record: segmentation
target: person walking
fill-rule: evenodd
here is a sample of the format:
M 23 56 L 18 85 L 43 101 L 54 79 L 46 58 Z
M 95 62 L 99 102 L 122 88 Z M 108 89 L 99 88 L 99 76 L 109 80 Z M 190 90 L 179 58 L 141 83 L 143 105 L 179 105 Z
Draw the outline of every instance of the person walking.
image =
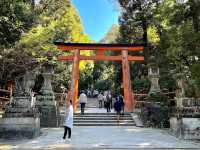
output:
M 124 115 L 124 100 L 122 95 L 120 93 L 119 98 L 119 100 L 121 104 L 122 110 L 122 115 Z
M 99 108 L 102 108 L 103 102 L 103 94 L 101 92 L 98 96 Z
M 106 107 L 107 98 L 106 95 L 103 95 L 103 105 L 105 109 Z
M 79 97 L 79 102 L 81 106 L 81 114 L 85 114 L 84 113 L 85 106 L 87 102 L 87 97 L 85 93 L 83 92 L 85 91 L 82 91 Z
M 119 97 L 117 97 L 115 102 L 114 105 L 114 110 L 116 111 L 117 117 L 117 121 L 119 124 L 121 109 L 122 111 L 122 104 L 119 99 Z
M 68 141 L 71 141 L 71 134 L 72 130 L 71 132 L 73 125 L 73 110 L 72 101 L 70 100 L 71 101 L 67 101 L 66 104 L 66 116 L 64 124 L 64 133 L 63 137 L 64 141 L 66 138 L 67 133 L 68 135 Z
M 107 94 L 106 99 L 106 106 L 107 112 L 111 112 L 110 107 L 110 100 Z
M 108 98 L 110 102 L 110 106 L 111 110 L 113 107 L 113 103 L 112 98 L 113 100 L 112 92 L 110 90 L 108 93 Z

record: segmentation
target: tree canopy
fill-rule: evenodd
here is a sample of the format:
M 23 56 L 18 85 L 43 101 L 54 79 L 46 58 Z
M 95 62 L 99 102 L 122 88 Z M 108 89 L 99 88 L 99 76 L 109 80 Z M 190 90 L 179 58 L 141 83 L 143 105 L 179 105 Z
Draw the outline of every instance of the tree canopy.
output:
M 118 39 L 119 42 L 134 43 L 143 43 L 146 47 L 144 53 L 145 59 L 148 64 L 148 58 L 152 55 L 156 57 L 156 61 L 160 68 L 161 72 L 161 80 L 160 78 L 161 87 L 171 89 L 175 88 L 175 85 L 170 80 L 174 81 L 174 77 L 178 73 L 182 73 L 186 81 L 192 80 L 196 80 L 196 83 L 199 82 L 199 72 L 197 69 L 199 65 L 199 45 L 200 41 L 199 26 L 199 22 L 200 12 L 198 11 L 200 7 L 200 2 L 195 0 L 188 0 L 183 3 L 179 3 L 175 0 L 152 0 L 148 1 L 144 0 L 118 0 L 121 8 L 121 14 L 119 22 L 120 24 L 120 35 Z M 170 85 L 165 83 L 169 81 Z M 133 64 L 133 68 L 137 64 Z M 132 76 L 133 80 L 136 77 Z
M 53 43 L 53 42 L 58 40 L 66 42 L 90 42 L 89 37 L 85 33 L 78 13 L 72 4 L 70 0 L 63 0 L 51 1 L 41 0 L 39 4 L 35 5 L 33 9 L 30 2 L 18 1 L 12 1 L 12 3 L 7 2 L 4 4 L 10 5 L 10 10 L 3 10 L 10 13 L 3 13 L 12 19 L 13 16 L 16 20 L 12 27 L 8 27 L 11 20 L 7 19 L 8 23 L 1 23 L 8 29 L 13 33 L 6 39 L 4 39 L 7 43 L 4 44 L 6 48 L 0 50 L 5 52 L 1 54 L 3 58 L 1 60 L 3 65 L 1 67 L 1 80 L 9 80 L 29 70 L 31 70 L 41 64 L 45 61 L 51 61 L 56 63 L 58 72 L 64 69 L 63 64 L 57 62 L 57 56 L 61 53 Z M 34 20 L 28 17 L 33 15 L 34 13 L 36 18 Z M 1 34 L 5 34 L 1 37 L 6 37 L 6 34 L 2 28 Z M 22 28 L 17 29 L 16 25 L 18 25 Z M 29 19 L 33 20 L 32 23 L 29 23 Z M 10 30 L 16 29 L 16 33 Z M 9 44 L 13 44 L 13 46 L 8 47 Z M 83 63 L 82 68 L 86 65 Z M 1 17 L 6 19 L 6 16 Z M 11 40 L 7 39 L 11 38 Z

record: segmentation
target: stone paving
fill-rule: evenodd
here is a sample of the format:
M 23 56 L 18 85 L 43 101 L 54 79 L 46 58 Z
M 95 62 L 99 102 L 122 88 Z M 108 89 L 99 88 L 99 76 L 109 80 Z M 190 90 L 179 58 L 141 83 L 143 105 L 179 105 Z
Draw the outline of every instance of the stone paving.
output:
M 129 127 L 117 127 L 74 127 L 72 134 L 72 142 L 66 142 L 62 140 L 63 130 L 62 128 L 48 128 L 50 129 L 45 128 L 41 129 L 42 133 L 40 137 L 34 139 L 26 140 L 0 140 L 0 149 L 4 150 L 7 149 L 19 149 L 17 150 L 26 149 L 174 149 L 178 150 L 189 149 L 200 149 L 200 143 L 188 141 L 181 140 L 174 137 L 170 135 L 167 131 L 163 130 L 147 128 Z
M 8 150 L 13 149 L 22 150 L 33 149 L 31 150 L 44 149 L 61 149 L 65 150 L 68 149 L 81 150 L 88 149 L 95 150 L 99 149 L 120 150 L 124 149 L 137 150 L 169 150 L 167 149 L 174 150 L 185 150 L 200 149 L 200 141 L 198 142 L 182 140 L 174 137 L 175 136 L 170 135 L 168 130 L 164 130 L 148 128 L 133 127 L 127 126 L 129 127 L 119 126 L 112 127 L 104 126 L 92 126 L 88 127 L 74 127 L 72 131 L 72 142 L 66 142 L 62 140 L 63 132 L 63 128 L 41 128 L 41 134 L 38 138 L 22 140 L 17 139 L 13 140 L 6 140 L 0 139 L 0 150 Z M 93 108 L 86 108 L 86 113 L 100 113 L 107 111 L 104 109 Z

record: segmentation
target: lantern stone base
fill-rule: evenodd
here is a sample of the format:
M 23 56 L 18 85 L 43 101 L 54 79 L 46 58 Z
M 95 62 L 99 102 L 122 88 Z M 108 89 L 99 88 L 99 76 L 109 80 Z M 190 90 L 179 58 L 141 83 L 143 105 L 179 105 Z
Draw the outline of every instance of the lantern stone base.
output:
M 170 120 L 170 127 L 172 131 L 173 135 L 174 133 L 176 137 L 178 137 L 188 140 L 200 140 L 200 118 L 182 118 L 178 119 L 177 117 L 171 117 Z
M 57 101 L 38 101 L 36 105 L 36 106 L 38 109 L 40 113 L 40 126 L 43 127 L 57 127 L 59 126 L 60 118 L 59 108 L 56 102 Z M 43 96 L 41 96 L 37 98 L 40 100 L 43 99 Z
M 0 138 L 11 139 L 19 139 L 28 138 L 32 138 L 36 137 L 40 135 L 40 118 L 26 117 L 25 118 L 23 117 L 19 118 L 21 117 L 14 118 L 10 117 L 12 118 L 1 118 L 0 121 Z
M 3 114 L 3 118 L 0 118 L 0 138 L 7 138 L 5 139 L 14 138 L 33 138 L 39 136 L 40 132 L 40 121 L 39 114 L 37 108 L 33 107 L 31 107 L 31 97 L 29 96 L 16 96 L 18 97 L 13 97 L 13 99 L 5 108 L 5 114 Z

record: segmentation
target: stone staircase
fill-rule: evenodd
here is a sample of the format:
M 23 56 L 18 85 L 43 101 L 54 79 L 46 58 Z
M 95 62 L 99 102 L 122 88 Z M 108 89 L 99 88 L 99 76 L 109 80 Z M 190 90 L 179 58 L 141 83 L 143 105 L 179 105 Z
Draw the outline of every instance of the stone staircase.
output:
M 133 119 L 129 113 L 127 113 L 120 117 L 120 121 L 118 124 L 117 119 L 116 113 L 86 113 L 83 115 L 79 114 L 81 113 L 77 113 L 75 114 L 74 115 L 74 126 L 135 126 L 135 121 L 134 123 Z

